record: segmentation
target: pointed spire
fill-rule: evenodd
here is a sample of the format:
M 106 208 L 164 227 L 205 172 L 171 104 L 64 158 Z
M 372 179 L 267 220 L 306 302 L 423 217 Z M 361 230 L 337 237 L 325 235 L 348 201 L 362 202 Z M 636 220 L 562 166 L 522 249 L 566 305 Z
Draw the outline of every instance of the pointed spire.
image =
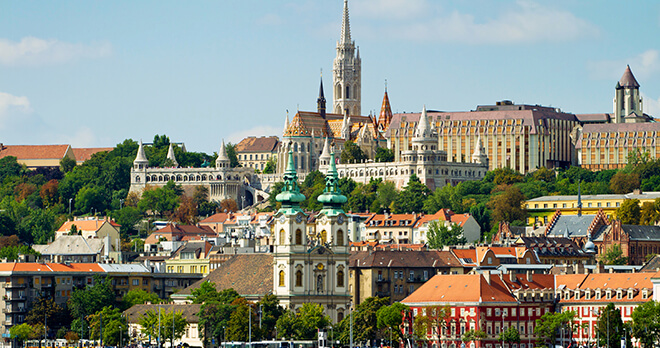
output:
M 348 0 L 344 0 L 343 18 L 341 31 L 341 35 L 340 44 L 350 44 L 351 42 L 350 25 L 349 17 L 348 4 Z
M 350 117 L 347 110 L 345 110 L 344 115 L 342 126 L 341 134 L 343 139 L 346 141 L 350 140 L 350 132 L 351 124 Z
M 322 77 L 322 72 L 321 74 L 320 85 L 319 92 L 319 96 L 317 100 L 317 111 L 322 118 L 325 119 L 326 115 L 326 100 L 324 96 L 323 84 Z
M 320 157 L 321 160 L 325 160 L 330 158 L 330 146 L 329 139 L 326 135 L 324 146 L 321 154 Z
M 174 167 L 178 167 L 178 163 L 175 156 L 172 143 L 169 144 L 168 152 L 166 158 L 170 160 L 172 163 Z
M 635 78 L 631 70 L 629 65 L 627 65 L 626 70 L 625 70 L 623 75 L 618 83 L 617 87 L 622 88 L 620 87 L 629 88 L 639 88 L 640 86 L 636 79 Z
M 134 161 L 135 164 L 140 163 L 148 163 L 148 160 L 145 154 L 144 148 L 142 140 L 140 140 L 139 145 L 138 151 L 137 152 L 136 157 Z
M 216 160 L 216 168 L 226 168 L 230 167 L 230 160 L 227 154 L 224 140 L 223 138 L 220 150 L 218 152 L 218 156 Z
M 475 144 L 475 147 L 473 155 L 476 156 L 480 156 L 482 153 L 483 146 L 482 144 L 481 135 L 479 132 L 477 140 Z
M 578 189 L 577 206 L 578 210 L 577 212 L 578 216 L 581 216 L 582 214 L 582 209 L 581 190 L 581 180 L 578 180 Z
M 379 117 L 378 122 L 379 125 L 382 130 L 386 130 L 389 126 L 390 123 L 393 116 L 388 95 L 387 90 L 387 81 L 385 84 L 385 91 L 382 103 Z
M 347 201 L 347 197 L 341 194 L 341 191 L 339 185 L 339 179 L 335 161 L 335 154 L 333 150 L 330 155 L 330 161 L 328 170 L 325 177 L 326 185 L 322 194 L 316 199 L 321 203 L 323 203 L 323 208 L 320 212 L 330 216 L 337 215 L 344 212 L 340 206 Z
M 283 132 L 285 135 L 289 127 L 289 117 L 288 108 L 286 111 L 286 116 L 284 128 L 284 132 Z
M 300 191 L 297 174 L 294 163 L 292 149 L 290 149 L 288 153 L 288 159 L 286 169 L 283 178 L 284 186 L 281 192 L 276 196 L 276 200 L 282 203 L 282 208 L 278 211 L 287 215 L 291 215 L 299 213 L 299 212 L 304 213 L 300 207 L 300 202 L 305 201 L 305 196 Z
M 414 136 L 419 138 L 423 138 L 428 136 L 430 135 L 431 127 L 428 121 L 426 106 L 424 105 Z

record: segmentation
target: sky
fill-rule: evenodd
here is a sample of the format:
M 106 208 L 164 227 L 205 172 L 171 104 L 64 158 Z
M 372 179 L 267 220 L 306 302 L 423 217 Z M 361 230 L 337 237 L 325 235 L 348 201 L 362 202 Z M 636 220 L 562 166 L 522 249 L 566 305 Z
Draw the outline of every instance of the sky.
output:
M 210 153 L 218 150 L 223 139 L 234 144 L 246 136 L 281 135 L 287 111 L 292 118 L 297 110 L 315 111 L 321 71 L 329 106 L 332 99 L 332 65 L 341 28 L 343 0 L 106 1 L 26 1 L 0 0 L 0 144 L 70 144 L 74 147 L 111 147 L 129 138 L 150 142 L 156 134 L 166 134 L 172 141 L 185 143 L 188 151 Z M 660 1 L 477 0 L 463 1 L 418 0 L 349 0 L 351 34 L 362 57 L 362 114 L 379 113 L 386 85 L 393 112 L 419 112 L 425 104 L 429 110 L 466 111 L 501 100 L 557 107 L 572 113 L 612 113 L 614 88 L 628 63 L 639 83 L 644 102 L 644 112 L 660 118 Z

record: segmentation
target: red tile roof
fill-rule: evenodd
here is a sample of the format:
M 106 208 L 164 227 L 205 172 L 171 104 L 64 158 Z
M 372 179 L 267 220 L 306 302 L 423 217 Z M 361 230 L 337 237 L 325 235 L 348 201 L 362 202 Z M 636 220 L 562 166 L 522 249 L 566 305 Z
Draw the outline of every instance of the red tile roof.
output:
M 93 154 L 100 152 L 107 151 L 111 151 L 115 148 L 109 147 L 101 147 L 97 148 L 72 148 L 72 150 L 77 162 L 83 162 L 89 160 Z
M 97 231 L 106 223 L 108 223 L 114 227 L 118 228 L 122 226 L 118 224 L 111 220 L 97 219 L 92 220 L 83 220 L 67 221 L 63 224 L 60 227 L 57 231 L 60 232 L 66 232 L 70 231 L 73 225 L 75 225 L 78 231 Z
M 235 152 L 275 152 L 280 144 L 279 140 L 277 136 L 263 137 L 265 136 L 260 137 L 250 136 L 240 141 L 235 147 Z
M 452 304 L 458 302 L 472 302 L 476 303 L 491 302 L 517 302 L 515 298 L 507 288 L 499 276 L 486 274 L 469 274 L 465 275 L 436 275 L 425 283 L 418 289 L 400 302 L 410 306 L 419 305 Z M 487 281 L 485 277 L 490 277 L 490 285 Z
M 556 275 L 556 286 L 559 291 L 566 290 L 592 290 L 601 289 L 601 298 L 597 300 L 593 292 L 589 301 L 606 303 L 613 302 L 640 302 L 650 300 L 653 287 L 652 278 L 660 276 L 660 272 L 656 273 L 597 273 L 577 275 Z M 567 299 L 562 298 L 559 302 L 564 303 L 585 302 L 584 298 L 581 294 L 580 299 L 576 300 L 574 295 Z M 645 299 L 642 298 L 642 289 L 649 289 L 649 298 Z M 616 290 L 623 290 L 622 299 L 616 299 Z M 634 290 L 632 299 L 628 299 L 627 292 L 630 288 Z M 612 291 L 611 298 L 607 298 L 605 293 L 608 289 Z
M 216 213 L 200 221 L 200 223 L 221 223 L 225 222 L 228 218 L 230 214 L 224 213 Z
M 0 159 L 9 156 L 14 156 L 19 160 L 42 159 L 62 159 L 65 155 L 70 145 L 66 145 L 3 145 L 0 151 Z

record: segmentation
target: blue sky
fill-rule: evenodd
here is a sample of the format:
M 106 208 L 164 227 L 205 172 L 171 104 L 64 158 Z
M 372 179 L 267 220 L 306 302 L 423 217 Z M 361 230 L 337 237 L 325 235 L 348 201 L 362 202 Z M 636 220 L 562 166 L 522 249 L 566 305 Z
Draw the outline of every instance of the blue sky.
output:
M 69 143 L 76 147 L 112 146 L 128 138 L 150 141 L 155 134 L 166 134 L 175 142 L 185 142 L 188 150 L 211 153 L 219 148 L 222 139 L 235 142 L 248 135 L 281 135 L 287 109 L 292 117 L 296 110 L 315 110 L 321 68 L 326 86 L 331 84 L 331 69 L 341 25 L 343 0 L 256 1 L 250 0 L 204 1 L 0 1 L 0 142 L 7 144 L 42 144 Z M 430 109 L 450 111 L 474 110 L 476 106 L 506 99 L 519 103 L 550 105 L 572 113 L 612 112 L 613 89 L 628 63 L 641 86 L 645 112 L 660 118 L 660 1 L 517 1 L 349 0 L 351 32 L 362 57 L 362 113 L 379 112 L 386 79 L 393 112 L 417 112 L 425 105 Z M 328 103 L 332 98 L 331 90 L 326 88 Z

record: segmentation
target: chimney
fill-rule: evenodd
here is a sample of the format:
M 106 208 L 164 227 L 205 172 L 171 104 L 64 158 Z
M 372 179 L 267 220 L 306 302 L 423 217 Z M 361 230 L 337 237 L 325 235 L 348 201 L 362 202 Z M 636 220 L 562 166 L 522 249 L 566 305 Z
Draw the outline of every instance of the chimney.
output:
M 533 274 L 531 270 L 529 270 L 526 272 L 526 276 L 527 282 L 533 282 L 533 276 L 532 276 Z
M 509 270 L 509 278 L 510 282 L 517 282 L 517 277 L 516 273 L 512 270 Z

